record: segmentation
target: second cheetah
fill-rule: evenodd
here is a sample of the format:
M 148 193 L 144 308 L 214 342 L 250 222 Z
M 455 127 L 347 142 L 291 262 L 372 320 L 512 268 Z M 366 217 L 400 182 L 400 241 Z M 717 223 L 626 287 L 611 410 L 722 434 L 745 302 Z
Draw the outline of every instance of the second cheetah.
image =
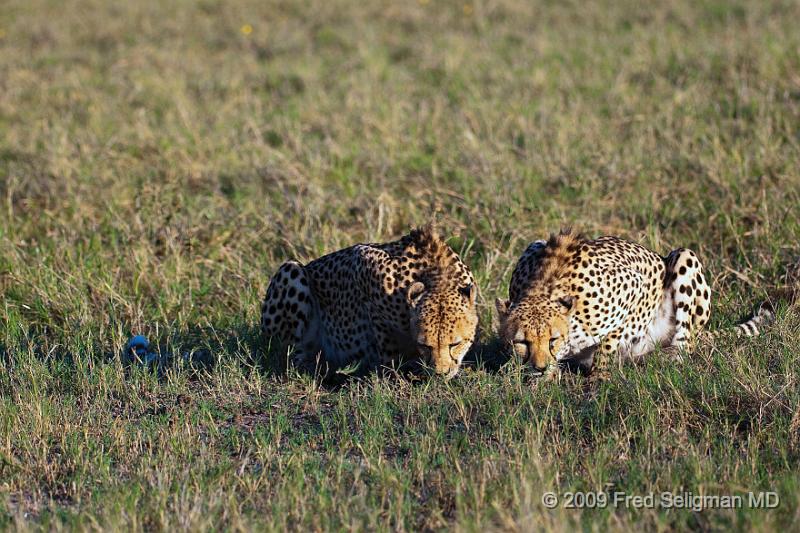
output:
M 556 363 L 585 350 L 594 350 L 593 376 L 607 377 L 610 359 L 617 353 L 624 357 L 637 357 L 653 351 L 657 345 L 681 348 L 697 337 L 709 319 L 711 294 L 697 255 L 689 249 L 679 248 L 664 257 L 638 244 L 611 236 L 590 240 L 567 230 L 544 241 L 536 241 L 527 248 L 513 271 L 508 300 L 497 300 L 501 338 L 514 349 L 515 354 L 539 373 L 554 371 Z M 751 319 L 735 327 L 736 333 L 749 336 L 758 335 L 760 326 L 773 319 L 773 312 L 763 304 L 758 313 Z

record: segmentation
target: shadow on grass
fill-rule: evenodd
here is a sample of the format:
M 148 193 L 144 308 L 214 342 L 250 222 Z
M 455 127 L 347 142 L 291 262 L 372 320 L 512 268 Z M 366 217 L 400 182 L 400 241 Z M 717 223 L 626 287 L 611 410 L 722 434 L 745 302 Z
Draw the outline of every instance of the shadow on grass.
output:
M 87 341 L 84 345 L 70 346 L 54 341 L 46 331 L 31 332 L 15 341 L 15 346 L 0 343 L 0 363 L 9 368 L 15 365 L 15 352 L 30 354 L 37 360 L 50 364 L 56 364 L 63 370 L 80 367 L 78 353 L 98 354 L 92 357 L 109 365 L 119 359 L 127 375 L 136 368 L 144 367 L 158 374 L 159 380 L 165 380 L 170 371 L 186 372 L 190 379 L 201 380 L 211 374 L 222 364 L 238 364 L 282 381 L 290 379 L 296 373 L 312 376 L 323 390 L 336 390 L 350 383 L 371 379 L 377 374 L 383 379 L 422 383 L 433 376 L 432 369 L 415 359 L 406 360 L 393 368 L 369 369 L 356 364 L 337 369 L 329 368 L 322 362 L 312 369 L 301 369 L 290 366 L 292 351 L 275 340 L 263 338 L 258 325 L 242 325 L 224 328 L 212 326 L 189 325 L 156 338 L 149 338 L 148 358 L 140 358 L 132 351 L 112 349 L 100 339 Z M 487 337 L 480 336 L 464 358 L 461 368 L 495 374 L 511 361 L 508 350 L 495 335 Z M 561 368 L 574 372 L 586 373 L 591 364 L 591 354 L 588 360 L 566 361 Z

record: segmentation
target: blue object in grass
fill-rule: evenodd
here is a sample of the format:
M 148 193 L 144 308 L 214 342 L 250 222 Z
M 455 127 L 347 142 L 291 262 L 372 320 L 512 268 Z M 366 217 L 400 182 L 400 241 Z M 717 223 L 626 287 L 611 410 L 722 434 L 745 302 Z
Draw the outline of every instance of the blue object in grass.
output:
M 142 335 L 136 335 L 129 340 L 126 347 L 126 355 L 129 357 L 133 357 L 138 358 L 139 361 L 147 365 L 157 363 L 159 358 L 158 354 L 150 351 L 150 344 L 146 337 Z
M 150 344 L 146 337 L 142 335 L 136 335 L 128 341 L 127 348 L 129 350 L 133 350 L 139 355 L 140 353 L 144 354 L 149 348 Z
M 163 371 L 166 365 L 173 363 L 175 359 L 171 353 L 167 352 L 159 352 L 153 349 L 150 343 L 146 337 L 142 335 L 135 335 L 129 339 L 122 355 L 123 364 L 127 365 L 134 364 L 138 364 L 159 369 L 159 373 Z M 210 351 L 204 349 L 184 352 L 180 357 L 185 363 L 194 367 L 208 369 L 214 365 L 214 357 Z

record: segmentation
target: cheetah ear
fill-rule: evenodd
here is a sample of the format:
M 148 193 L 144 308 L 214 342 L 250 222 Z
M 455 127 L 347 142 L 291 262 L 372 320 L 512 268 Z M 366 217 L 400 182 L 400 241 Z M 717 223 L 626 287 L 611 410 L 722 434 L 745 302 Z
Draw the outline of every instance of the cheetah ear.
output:
M 496 297 L 495 302 L 496 309 L 501 320 L 505 319 L 508 314 L 510 301 L 501 299 Z
M 407 301 L 411 307 L 416 307 L 419 303 L 425 291 L 425 285 L 421 282 L 417 281 L 410 285 L 407 291 Z
M 477 295 L 477 292 L 473 283 L 471 283 L 463 287 L 459 288 L 459 292 L 472 303 L 474 303 Z
M 572 308 L 574 303 L 574 297 L 570 295 L 566 295 L 561 297 L 556 300 L 558 304 L 559 304 L 563 307 L 563 311 L 566 315 Z

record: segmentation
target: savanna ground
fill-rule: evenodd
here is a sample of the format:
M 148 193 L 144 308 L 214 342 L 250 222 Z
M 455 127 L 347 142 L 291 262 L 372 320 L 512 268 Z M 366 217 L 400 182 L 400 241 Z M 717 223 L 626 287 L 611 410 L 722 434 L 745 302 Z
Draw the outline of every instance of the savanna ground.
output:
M 133 2 L 5 0 L 0 9 L 0 528 L 157 530 L 267 529 L 492 530 L 788 528 L 800 522 L 800 394 L 798 387 L 800 320 L 791 300 L 800 245 L 800 6 L 795 1 L 669 1 L 645 6 L 635 1 L 221 1 Z M 561 383 L 531 383 L 512 365 L 498 369 L 482 363 L 495 357 L 492 300 L 505 293 L 513 264 L 527 243 L 567 223 L 591 235 L 615 233 L 666 252 L 677 246 L 690 246 L 702 256 L 716 296 L 711 328 L 729 326 L 768 296 L 782 295 L 777 322 L 764 337 L 700 347 L 681 364 L 658 352 L 642 365 L 624 365 L 592 397 L 581 378 L 570 376 Z M 451 381 L 366 378 L 327 388 L 306 376 L 277 377 L 257 328 L 258 304 L 272 271 L 287 257 L 307 260 L 356 242 L 390 240 L 433 214 L 478 278 L 484 346 L 476 364 Z M 642 495 L 672 491 L 723 495 L 776 490 L 781 503 L 776 509 L 571 509 L 543 507 L 542 493 L 600 490 Z M 143 333 L 167 351 L 211 349 L 217 365 L 199 372 L 178 365 L 161 376 L 136 367 L 126 373 L 117 355 L 131 333 Z

